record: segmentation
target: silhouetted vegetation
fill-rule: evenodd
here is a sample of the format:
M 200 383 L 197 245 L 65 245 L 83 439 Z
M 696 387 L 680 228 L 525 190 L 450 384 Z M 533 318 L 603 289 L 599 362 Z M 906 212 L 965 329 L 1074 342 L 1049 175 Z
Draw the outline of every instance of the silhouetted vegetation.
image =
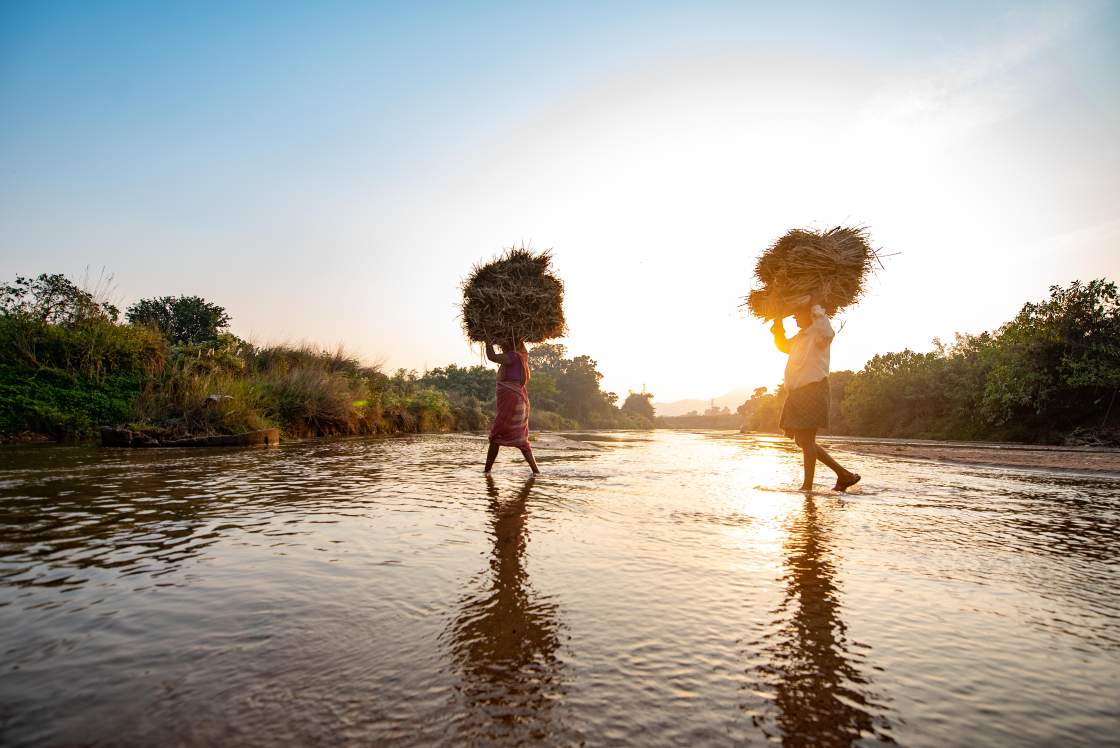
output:
M 652 401 L 653 394 L 644 392 L 640 393 L 630 392 L 620 409 L 624 412 L 646 420 L 652 422 L 655 416 L 655 410 Z
M 419 373 L 401 370 L 389 375 L 340 350 L 324 351 L 306 346 L 254 346 L 223 330 L 230 323 L 224 309 L 197 297 L 165 297 L 130 306 L 129 314 L 143 324 L 119 322 L 117 308 L 59 275 L 41 275 L 0 286 L 0 435 L 30 432 L 71 440 L 90 438 L 99 425 L 126 425 L 171 436 L 232 433 L 277 425 L 289 436 L 489 429 L 494 407 L 494 370 L 488 367 L 451 365 Z M 1120 379 L 1120 302 L 1116 285 L 1103 279 L 1052 288 L 1048 300 L 1027 304 L 1014 319 L 993 332 L 957 336 L 951 345 L 936 341 L 933 352 L 902 351 L 874 356 L 861 371 L 832 373 L 832 433 L 891 437 L 1117 444 Z M 651 428 L 655 421 L 650 393 L 630 393 L 620 408 L 617 394 L 603 391 L 596 361 L 584 355 L 569 358 L 565 346 L 545 342 L 530 350 L 533 430 L 580 428 Z M 719 412 L 656 420 L 657 425 L 682 428 L 735 428 L 776 432 L 785 392 L 781 386 L 774 393 L 760 387 L 734 414 Z M 166 310 L 170 324 L 156 324 L 137 308 Z
M 694 410 L 679 416 L 664 416 L 656 418 L 656 423 L 659 428 L 678 429 L 738 429 L 744 424 L 744 419 L 741 413 L 737 412 L 733 413 L 727 406 L 716 406 L 713 402 L 703 413 Z M 764 392 L 766 388 L 759 388 Z
M 663 416 L 656 419 L 656 427 L 671 429 L 715 429 L 720 430 L 739 429 L 743 423 L 742 417 L 737 414 L 727 412 L 703 414 L 693 411 L 679 416 Z
M 651 428 L 653 424 L 651 419 L 643 414 L 622 410 L 617 405 L 618 397 L 615 393 L 601 391 L 600 384 L 603 375 L 597 370 L 598 363 L 585 354 L 568 359 L 566 347 L 558 344 L 543 343 L 532 348 L 528 356 L 533 374 L 528 387 L 534 415 L 541 419 L 541 428 Z M 551 421 L 556 425 L 543 425 Z
M 58 275 L 42 275 L 34 279 L 21 278 L 0 289 L 0 435 L 43 434 L 59 440 L 91 439 L 100 425 L 125 426 L 164 438 L 234 433 L 278 426 L 289 436 L 432 432 L 488 429 L 494 412 L 495 369 L 450 365 L 420 374 L 402 369 L 390 375 L 340 350 L 324 351 L 308 346 L 255 346 L 225 331 L 231 319 L 222 307 L 195 296 L 150 298 L 128 307 L 128 323 L 119 323 L 119 310 Z M 641 412 L 618 409 L 615 394 L 601 392 L 596 362 L 584 355 L 569 359 L 563 346 L 541 344 L 530 354 L 534 371 L 529 387 L 533 400 L 532 429 L 651 427 L 651 419 Z
M 936 341 L 933 352 L 919 353 L 909 350 L 874 356 L 859 373 L 837 372 L 831 375 L 833 410 L 832 433 L 890 437 L 980 440 L 1004 440 L 1046 443 L 1118 443 L 1116 398 L 1120 385 L 1120 301 L 1115 283 L 1100 279 L 1051 287 L 1048 300 L 1026 304 L 1015 318 L 995 331 L 973 335 L 957 335 L 952 345 Z M 775 431 L 785 394 L 782 387 L 772 394 L 760 387 L 739 410 L 749 430 Z

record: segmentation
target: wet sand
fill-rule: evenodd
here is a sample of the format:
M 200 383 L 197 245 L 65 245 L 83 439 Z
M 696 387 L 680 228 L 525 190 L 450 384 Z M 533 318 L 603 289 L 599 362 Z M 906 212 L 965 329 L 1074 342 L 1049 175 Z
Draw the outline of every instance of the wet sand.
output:
M 873 441 L 852 440 L 833 437 L 825 437 L 821 440 L 834 445 L 836 449 L 854 453 L 995 466 L 1067 471 L 1113 475 L 1120 475 L 1120 450 L 1003 444 L 898 442 L 885 440 Z

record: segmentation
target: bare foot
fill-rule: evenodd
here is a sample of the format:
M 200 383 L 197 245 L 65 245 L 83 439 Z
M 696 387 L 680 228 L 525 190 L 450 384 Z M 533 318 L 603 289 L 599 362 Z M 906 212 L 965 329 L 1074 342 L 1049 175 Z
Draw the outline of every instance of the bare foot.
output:
M 814 486 L 802 484 L 797 490 L 804 492 L 812 492 Z
M 861 475 L 851 472 L 847 472 L 845 476 L 841 477 L 839 475 L 833 490 L 843 492 L 848 488 L 858 483 L 861 479 Z

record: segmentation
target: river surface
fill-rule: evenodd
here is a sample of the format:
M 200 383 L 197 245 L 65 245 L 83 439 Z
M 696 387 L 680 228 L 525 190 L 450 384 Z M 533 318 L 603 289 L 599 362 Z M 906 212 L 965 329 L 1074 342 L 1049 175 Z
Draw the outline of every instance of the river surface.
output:
M 486 441 L 465 435 L 310 442 L 242 452 L 19 447 L 0 450 L 0 745 L 378 744 L 737 745 L 1117 745 L 1120 734 L 1120 480 L 835 453 L 866 480 L 846 497 L 823 490 L 832 474 L 820 467 L 815 497 L 784 490 L 799 483 L 799 456 L 781 439 L 720 434 L 611 432 L 538 448 L 543 475 L 533 481 L 516 451 L 504 450 L 491 480 L 480 474 Z

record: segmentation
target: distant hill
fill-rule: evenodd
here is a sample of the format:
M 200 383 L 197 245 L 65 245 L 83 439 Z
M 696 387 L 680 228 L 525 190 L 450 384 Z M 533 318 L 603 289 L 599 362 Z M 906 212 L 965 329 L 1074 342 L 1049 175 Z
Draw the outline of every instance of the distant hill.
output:
M 687 399 L 664 403 L 653 403 L 657 416 L 671 417 L 684 415 L 692 411 L 702 414 L 711 406 L 712 400 L 692 399 Z M 750 397 L 751 390 L 744 389 L 731 391 L 713 399 L 716 407 L 728 407 L 732 413 Z

